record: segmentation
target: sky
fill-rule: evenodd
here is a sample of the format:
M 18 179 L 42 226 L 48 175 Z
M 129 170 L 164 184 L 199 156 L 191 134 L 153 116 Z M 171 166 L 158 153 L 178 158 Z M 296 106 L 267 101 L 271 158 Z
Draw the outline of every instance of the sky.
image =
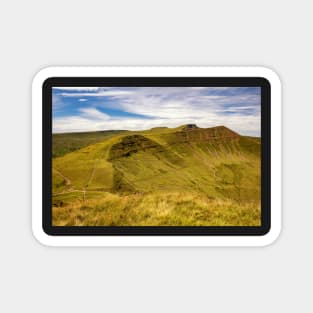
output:
M 206 128 L 223 125 L 243 135 L 260 136 L 260 129 L 261 89 L 257 87 L 53 87 L 52 93 L 53 133 L 92 131 L 105 130 L 143 130 L 155 127 L 176 127 L 186 124 L 195 124 L 200 127 Z

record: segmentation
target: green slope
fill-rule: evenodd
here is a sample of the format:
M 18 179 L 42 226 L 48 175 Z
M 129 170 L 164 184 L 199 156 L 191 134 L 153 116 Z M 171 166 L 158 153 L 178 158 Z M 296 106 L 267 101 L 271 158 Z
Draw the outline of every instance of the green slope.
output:
M 52 153 L 53 157 L 59 157 L 82 148 L 102 141 L 117 134 L 122 133 L 127 131 L 119 130 L 113 130 L 111 131 L 85 132 L 73 133 L 67 133 L 53 134 L 52 139 Z
M 242 136 L 223 126 L 205 129 L 187 125 L 176 128 L 159 128 L 138 132 L 129 131 L 108 136 L 106 139 L 53 159 L 53 205 L 62 206 L 79 202 L 80 206 L 87 200 L 99 201 L 92 205 L 93 209 L 100 200 L 113 201 L 110 195 L 115 194 L 119 199 L 113 212 L 118 212 L 117 208 L 126 205 L 122 212 L 139 205 L 136 201 L 148 201 L 148 206 L 155 211 L 157 206 L 156 202 L 152 203 L 152 198 L 157 199 L 166 194 L 165 207 L 170 205 L 173 194 L 189 195 L 191 200 L 203 197 L 211 201 L 229 201 L 235 205 L 244 207 L 254 202 L 253 209 L 247 212 L 253 212 L 260 202 L 260 138 Z M 121 219 L 117 225 L 125 224 L 125 219 Z M 184 212 L 184 210 L 172 207 L 174 211 Z M 175 223 L 177 224 L 187 221 L 183 218 Z M 216 204 L 210 203 L 210 207 L 220 207 Z M 145 222 L 135 220 L 138 225 Z M 233 207 L 229 203 L 225 206 Z M 153 222 L 160 223 L 159 219 Z M 214 220 L 208 223 L 215 224 Z M 133 198 L 132 194 L 139 198 Z M 109 206 L 107 201 L 105 207 Z
M 207 129 L 196 128 L 191 130 L 181 127 L 176 129 L 164 129 L 141 132 L 128 132 L 124 135 L 118 134 L 108 139 L 67 154 L 65 156 L 53 159 L 53 193 L 69 190 L 99 190 L 117 192 L 135 192 L 195 190 L 206 194 L 211 197 L 222 197 L 240 200 L 255 199 L 259 198 L 260 160 L 260 139 L 241 136 L 224 127 L 218 127 Z

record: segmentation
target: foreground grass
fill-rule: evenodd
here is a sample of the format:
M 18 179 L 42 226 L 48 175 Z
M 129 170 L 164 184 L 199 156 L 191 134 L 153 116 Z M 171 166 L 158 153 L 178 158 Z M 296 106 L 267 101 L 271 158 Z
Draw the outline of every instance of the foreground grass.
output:
M 241 203 L 230 200 L 223 200 L 211 199 L 202 194 L 173 192 L 171 193 L 153 193 L 143 194 L 121 195 L 104 192 L 96 199 L 87 199 L 84 201 L 78 199 L 69 203 L 62 203 L 62 206 L 53 206 L 53 225 L 56 226 L 260 226 L 260 203 L 255 201 Z

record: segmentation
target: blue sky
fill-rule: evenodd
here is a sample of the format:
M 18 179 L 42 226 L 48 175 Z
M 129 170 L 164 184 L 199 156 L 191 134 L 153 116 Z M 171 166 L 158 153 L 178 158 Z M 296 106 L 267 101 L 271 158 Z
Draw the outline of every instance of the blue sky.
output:
M 261 92 L 259 87 L 53 87 L 52 97 L 53 109 L 53 133 L 120 129 L 135 130 L 142 130 L 160 126 L 173 127 L 191 123 L 196 124 L 200 127 L 211 127 L 223 125 L 232 129 L 244 135 L 260 136 L 260 112 Z

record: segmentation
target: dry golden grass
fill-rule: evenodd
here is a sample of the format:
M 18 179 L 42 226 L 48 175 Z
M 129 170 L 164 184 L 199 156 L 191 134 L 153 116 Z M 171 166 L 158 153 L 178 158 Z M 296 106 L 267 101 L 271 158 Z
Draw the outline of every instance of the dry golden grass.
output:
M 261 216 L 260 202 L 255 201 L 237 202 L 231 200 L 211 199 L 202 194 L 177 192 L 167 193 L 153 193 L 141 194 L 121 195 L 103 192 L 103 197 L 84 201 L 78 200 L 60 207 L 53 206 L 53 225 L 58 226 L 260 226 Z

